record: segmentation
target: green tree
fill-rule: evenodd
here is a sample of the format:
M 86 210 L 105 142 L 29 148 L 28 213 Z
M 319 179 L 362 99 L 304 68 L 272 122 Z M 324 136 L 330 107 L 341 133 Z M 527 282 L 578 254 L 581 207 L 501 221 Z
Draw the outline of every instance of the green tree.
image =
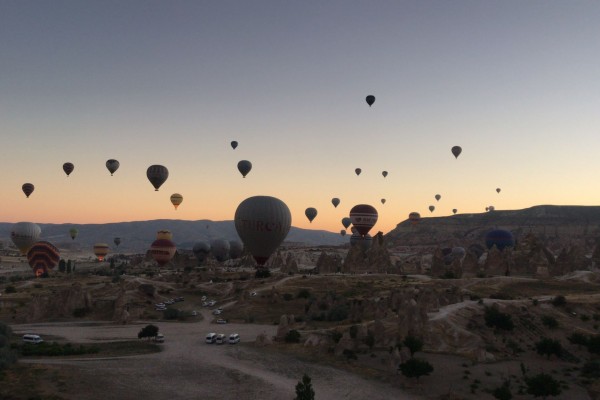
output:
M 66 263 L 64 259 L 60 259 L 59 264 L 59 270 L 62 274 L 63 273 L 66 271 Z
M 551 329 L 557 328 L 559 325 L 558 321 L 554 317 L 545 315 L 547 316 L 542 316 L 541 319 L 542 323 L 547 327 Z
M 151 338 L 156 337 L 159 331 L 159 328 L 154 325 L 150 324 L 143 328 L 142 328 L 138 334 L 138 338 L 140 339 L 145 338 Z
M 588 351 L 593 354 L 600 354 L 600 335 L 593 335 L 589 337 L 589 338 L 586 345 L 587 345 Z
M 301 335 L 300 334 L 297 330 L 291 330 L 285 335 L 284 339 L 286 343 L 299 343 Z
M 527 392 L 535 397 L 541 397 L 545 400 L 547 396 L 558 396 L 561 392 L 560 383 L 550 375 L 543 373 L 525 379 L 527 386 Z
M 564 306 L 567 304 L 567 301 L 565 297 L 566 296 L 560 295 L 553 298 L 552 303 L 555 307 L 559 307 Z
M 399 368 L 403 375 L 409 378 L 416 378 L 418 383 L 420 377 L 424 375 L 429 375 L 434 369 L 430 363 L 425 360 L 412 357 L 404 363 L 400 364 Z
M 543 338 L 535 344 L 537 353 L 541 355 L 546 355 L 548 359 L 553 354 L 559 357 L 562 355 L 563 349 L 560 341 L 548 338 Z
M 496 399 L 501 400 L 511 400 L 512 398 L 512 394 L 510 388 L 510 381 L 506 380 L 507 381 L 504 381 L 502 385 L 496 388 L 492 391 L 492 394 Z
M 422 350 L 423 346 L 423 342 L 421 339 L 411 335 L 409 335 L 404 339 L 403 343 L 409 350 L 411 354 L 411 357 L 413 357 L 415 353 Z
M 66 273 L 69 274 L 72 272 L 72 265 L 71 260 L 68 260 L 67 262 L 66 269 Z
M 588 344 L 588 336 L 579 332 L 575 332 L 568 336 L 567 338 L 570 343 L 573 344 L 580 346 L 587 346 Z
M 315 393 L 312 387 L 311 379 L 308 375 L 304 374 L 301 381 L 299 381 L 295 388 L 296 394 L 295 400 L 314 400 L 315 396 Z
M 514 325 L 511 315 L 500 312 L 496 306 L 488 307 L 486 306 L 484 316 L 485 322 L 488 327 L 493 327 L 499 330 L 503 330 L 510 331 L 514 329 Z

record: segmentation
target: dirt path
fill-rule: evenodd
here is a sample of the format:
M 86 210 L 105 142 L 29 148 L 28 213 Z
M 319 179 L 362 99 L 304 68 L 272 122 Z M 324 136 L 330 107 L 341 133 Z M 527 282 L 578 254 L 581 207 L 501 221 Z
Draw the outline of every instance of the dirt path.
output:
M 157 324 L 166 338 L 163 351 L 158 353 L 110 359 L 50 359 L 28 360 L 35 363 L 60 364 L 71 377 L 67 392 L 60 395 L 66 398 L 82 400 L 103 400 L 110 398 L 129 400 L 144 398 L 160 400 L 189 399 L 195 398 L 210 399 L 246 399 L 277 400 L 293 398 L 295 385 L 305 372 L 312 377 L 315 390 L 319 399 L 387 400 L 391 398 L 411 400 L 421 398 L 406 393 L 387 384 L 366 380 L 348 372 L 305 362 L 293 357 L 246 345 L 254 340 L 259 333 L 276 334 L 276 325 L 235 324 L 218 325 L 210 323 L 211 317 L 210 310 L 202 310 L 205 320 L 195 323 L 170 323 L 162 322 Z M 128 325 L 59 323 L 15 325 L 11 328 L 17 333 L 35 332 L 39 334 L 63 337 L 70 341 L 85 343 L 137 338 L 137 332 L 148 322 Z M 243 345 L 208 345 L 204 341 L 207 332 L 227 333 L 240 333 Z

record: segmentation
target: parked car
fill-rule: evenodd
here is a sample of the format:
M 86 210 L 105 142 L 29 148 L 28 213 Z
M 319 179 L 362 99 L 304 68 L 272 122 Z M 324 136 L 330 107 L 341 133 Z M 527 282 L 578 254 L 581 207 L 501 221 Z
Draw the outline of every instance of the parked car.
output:
M 209 306 L 212 307 L 216 305 L 216 301 L 214 300 L 210 300 L 208 303 Z
M 156 303 L 155 306 L 158 307 L 165 307 L 165 304 L 163 303 Z
M 198 312 L 194 310 L 191 312 L 192 317 L 193 316 L 197 316 L 198 314 Z
M 164 343 L 165 339 L 164 335 L 160 333 L 159 333 L 155 336 L 154 340 L 155 342 L 160 343 Z
M 209 305 L 210 304 L 206 301 L 205 300 L 202 304 L 203 307 L 208 307 Z
M 203 295 L 201 298 L 201 301 L 206 301 L 207 300 L 207 296 Z
M 220 315 L 222 312 L 223 311 L 217 310 L 213 310 L 212 313 L 214 315 Z
M 216 323 L 219 324 L 227 324 L 227 320 L 225 319 L 217 319 Z
M 178 302 L 184 301 L 184 297 L 179 297 L 175 298 L 175 301 Z
M 24 334 L 22 338 L 23 342 L 27 343 L 38 344 L 43 342 L 43 340 L 39 335 L 33 334 Z
M 216 344 L 225 344 L 227 341 L 227 336 L 225 334 L 221 333 L 217 335 L 216 340 Z
M 230 334 L 228 342 L 230 343 L 228 344 L 236 344 L 240 342 L 240 338 L 239 334 L 235 333 L 231 333 L 233 334 Z
M 208 333 L 205 340 L 207 344 L 211 344 L 215 343 L 217 336 L 217 334 L 215 333 Z
M 256 296 L 257 294 L 257 292 L 253 292 L 252 291 L 251 296 Z

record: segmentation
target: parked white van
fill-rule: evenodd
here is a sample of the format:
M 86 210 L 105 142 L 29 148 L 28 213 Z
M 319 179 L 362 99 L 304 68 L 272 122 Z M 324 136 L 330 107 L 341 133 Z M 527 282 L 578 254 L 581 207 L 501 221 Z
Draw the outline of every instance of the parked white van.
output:
M 43 340 L 39 335 L 31 334 L 24 334 L 22 340 L 26 343 L 31 343 L 38 344 L 43 342 Z
M 227 343 L 227 336 L 225 334 L 221 333 L 222 334 L 218 334 L 216 338 L 216 344 L 223 344 Z
M 154 340 L 155 342 L 160 343 L 164 343 L 165 339 L 165 336 L 163 334 L 159 333 L 155 336 Z
M 207 344 L 211 344 L 215 343 L 215 342 L 217 338 L 217 334 L 215 333 L 208 333 L 206 337 L 206 342 Z
M 240 342 L 240 338 L 239 334 L 235 333 L 232 333 L 229 337 L 229 344 L 235 344 Z

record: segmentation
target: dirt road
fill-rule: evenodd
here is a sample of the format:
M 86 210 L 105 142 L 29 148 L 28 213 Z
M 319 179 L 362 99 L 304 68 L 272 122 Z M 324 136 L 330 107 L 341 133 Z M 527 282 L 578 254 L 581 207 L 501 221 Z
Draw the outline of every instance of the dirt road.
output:
M 366 380 L 348 372 L 329 367 L 311 364 L 293 357 L 242 344 L 255 341 L 257 335 L 263 332 L 274 336 L 277 327 L 272 325 L 238 324 L 215 325 L 210 323 L 211 319 L 210 310 L 202 310 L 205 320 L 195 323 L 164 322 L 156 323 L 166 338 L 162 353 L 107 359 L 44 359 L 27 361 L 46 364 L 60 364 L 71 376 L 66 393 L 60 393 L 65 398 L 81 400 L 103 400 L 110 398 L 125 400 L 153 399 L 160 400 L 189 399 L 252 399 L 271 400 L 294 399 L 295 386 L 305 372 L 310 376 L 318 399 L 352 399 L 358 400 L 419 399 L 387 384 Z M 137 338 L 138 331 L 149 322 L 127 325 L 60 323 L 17 325 L 11 326 L 15 332 L 21 334 L 28 332 L 62 337 L 74 342 L 85 343 Z M 210 345 L 203 342 L 208 331 L 229 334 L 235 332 L 241 335 L 242 345 Z

